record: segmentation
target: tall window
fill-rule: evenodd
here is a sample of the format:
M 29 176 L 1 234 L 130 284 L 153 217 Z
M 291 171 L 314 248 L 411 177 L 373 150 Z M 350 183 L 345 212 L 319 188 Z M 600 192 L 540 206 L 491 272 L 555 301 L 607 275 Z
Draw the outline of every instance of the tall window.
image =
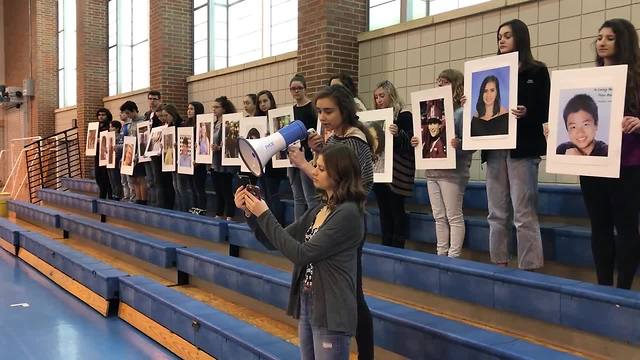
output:
M 241 64 L 267 57 L 297 50 L 297 28 L 298 0 L 194 0 L 194 73 L 198 74 L 213 70 Z
M 149 87 L 149 74 L 150 70 L 149 59 L 149 0 L 109 0 L 109 95 L 113 95 Z
M 369 30 L 373 30 L 397 24 L 403 21 L 407 21 L 416 19 L 427 16 L 431 16 L 456 9 L 474 5 L 490 1 L 491 0 L 370 0 L 369 5 Z
M 58 70 L 59 92 L 59 108 L 76 105 L 76 0 L 58 0 Z

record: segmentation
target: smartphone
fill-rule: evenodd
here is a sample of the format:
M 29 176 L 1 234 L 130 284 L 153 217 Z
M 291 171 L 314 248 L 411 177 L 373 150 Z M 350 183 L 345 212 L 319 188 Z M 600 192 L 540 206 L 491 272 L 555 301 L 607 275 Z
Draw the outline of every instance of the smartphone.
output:
M 260 189 L 257 185 L 252 185 L 250 179 L 248 175 L 240 174 L 237 175 L 238 179 L 238 188 L 243 186 L 252 194 L 259 199 L 261 199 L 261 194 Z

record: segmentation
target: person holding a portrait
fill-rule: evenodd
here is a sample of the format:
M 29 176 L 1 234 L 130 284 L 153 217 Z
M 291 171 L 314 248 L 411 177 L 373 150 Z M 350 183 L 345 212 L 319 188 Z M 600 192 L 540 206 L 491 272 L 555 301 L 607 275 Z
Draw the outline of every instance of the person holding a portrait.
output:
M 471 136 L 507 135 L 509 128 L 509 115 L 507 109 L 501 106 L 500 86 L 498 78 L 494 75 L 490 75 L 485 78 L 482 83 L 476 104 L 476 109 L 477 113 L 473 116 L 471 124 Z

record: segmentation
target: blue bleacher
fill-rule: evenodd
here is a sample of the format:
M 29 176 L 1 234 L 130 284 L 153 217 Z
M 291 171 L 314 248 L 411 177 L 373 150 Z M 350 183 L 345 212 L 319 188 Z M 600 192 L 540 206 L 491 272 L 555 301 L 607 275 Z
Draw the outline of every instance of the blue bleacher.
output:
M 0 238 L 7 242 L 9 245 L 13 246 L 14 251 L 13 252 L 14 256 L 18 254 L 20 244 L 19 239 L 19 233 L 26 230 L 12 222 L 6 219 L 0 217 Z
M 88 213 L 96 213 L 96 198 L 93 196 L 50 189 L 42 189 L 38 191 L 38 197 L 46 203 L 50 203 L 59 206 L 84 211 Z
M 218 359 L 297 359 L 300 355 L 298 347 L 251 325 L 246 323 L 179 292 L 141 276 L 126 277 L 120 280 L 120 300 L 163 326 L 192 344 Z
M 9 200 L 7 203 L 8 210 L 15 213 L 18 218 L 31 222 L 35 222 L 52 228 L 60 228 L 59 212 L 56 210 L 48 208 L 44 206 L 29 203 L 17 200 Z
M 162 209 L 153 207 L 117 201 L 99 199 L 95 201 L 97 205 L 96 212 L 107 217 L 111 217 L 127 221 L 133 223 L 170 231 L 176 233 L 214 242 L 222 242 L 226 241 L 227 235 L 227 222 L 220 220 L 178 211 Z
M 575 358 L 564 353 L 549 349 L 507 336 L 422 312 L 406 306 L 367 296 L 367 301 L 373 315 L 375 340 L 376 344 L 388 350 L 410 358 L 445 358 L 461 358 L 497 357 L 505 359 L 528 358 Z M 185 273 L 216 284 L 276 307 L 286 310 L 290 286 L 290 274 L 286 272 L 246 260 L 222 255 L 203 249 L 186 248 L 177 250 L 178 270 Z M 430 346 L 424 346 L 428 338 Z
M 115 226 L 75 215 L 67 214 L 60 214 L 61 228 L 67 232 L 96 242 L 103 245 L 122 252 L 163 268 L 175 267 L 175 254 L 176 248 L 182 247 L 181 245 L 142 234 L 136 233 L 128 229 Z
M 26 232 L 20 232 L 20 246 L 31 253 L 85 286 L 105 299 L 110 300 L 118 299 L 118 278 L 128 275 L 92 257 L 72 249 L 61 243 L 44 236 L 37 233 L 24 231 Z
M 90 194 L 99 194 L 99 187 L 94 179 L 76 178 L 72 178 L 64 177 L 61 180 L 61 185 L 65 188 Z

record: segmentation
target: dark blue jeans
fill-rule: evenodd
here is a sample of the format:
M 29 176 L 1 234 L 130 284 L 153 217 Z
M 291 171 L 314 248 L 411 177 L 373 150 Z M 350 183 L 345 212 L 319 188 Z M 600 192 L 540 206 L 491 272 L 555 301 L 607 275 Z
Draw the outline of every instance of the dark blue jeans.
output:
M 173 172 L 172 175 L 173 186 L 175 190 L 175 201 L 176 209 L 180 211 L 188 211 L 194 207 L 193 182 L 193 176 L 186 174 L 178 174 L 177 172 Z
M 351 336 L 344 332 L 332 331 L 325 328 L 313 327 L 310 322 L 313 310 L 312 294 L 309 292 L 302 291 L 300 295 L 300 316 L 298 324 L 301 358 L 303 360 L 349 360 L 349 347 Z

